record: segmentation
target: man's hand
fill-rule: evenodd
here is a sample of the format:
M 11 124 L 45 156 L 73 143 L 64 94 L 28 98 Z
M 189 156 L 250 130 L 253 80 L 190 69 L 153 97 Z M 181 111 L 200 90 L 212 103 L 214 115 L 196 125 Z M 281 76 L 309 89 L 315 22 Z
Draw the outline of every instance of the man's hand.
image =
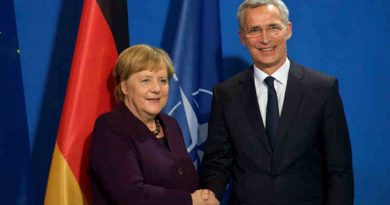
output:
M 219 205 L 219 202 L 217 198 L 216 200 L 215 194 L 211 191 L 207 189 L 199 189 L 201 190 L 196 190 L 195 192 L 191 194 L 193 205 Z

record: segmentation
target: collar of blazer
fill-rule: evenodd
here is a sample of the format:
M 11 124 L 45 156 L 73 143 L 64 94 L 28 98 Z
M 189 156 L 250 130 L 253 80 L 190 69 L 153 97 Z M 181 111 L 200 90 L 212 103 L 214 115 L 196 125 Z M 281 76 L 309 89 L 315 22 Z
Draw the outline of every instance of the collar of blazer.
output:
M 134 116 L 134 115 L 127 107 L 124 103 L 121 103 L 118 108 L 118 111 L 126 118 L 122 121 L 124 121 L 126 129 L 132 130 L 128 133 L 134 133 L 134 139 L 141 141 L 145 141 L 149 138 L 155 138 L 155 136 L 147 127 L 143 122 Z M 155 117 L 159 119 L 160 127 L 164 129 L 164 133 L 167 137 L 169 134 L 169 129 L 167 128 L 168 120 L 166 116 L 161 113 Z
M 305 88 L 303 81 L 304 77 L 304 71 L 302 66 L 296 63 L 290 59 L 290 67 L 287 84 L 285 96 L 282 113 L 281 114 L 279 128 L 277 137 L 278 139 L 276 144 L 275 149 L 274 155 L 278 156 L 278 152 L 284 151 L 278 148 L 284 143 L 288 143 L 288 139 L 286 138 L 286 134 L 293 119 L 298 110 L 300 104 L 302 100 L 304 94 Z

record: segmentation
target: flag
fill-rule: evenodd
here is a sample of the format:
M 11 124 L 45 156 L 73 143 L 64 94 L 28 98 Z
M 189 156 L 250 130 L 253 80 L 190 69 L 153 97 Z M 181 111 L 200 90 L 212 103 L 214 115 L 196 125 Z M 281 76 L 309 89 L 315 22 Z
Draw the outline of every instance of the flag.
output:
M 0 120 L 0 193 L 1 204 L 28 204 L 32 202 L 31 165 L 31 159 L 27 120 L 22 75 L 20 60 L 20 51 L 18 44 L 15 14 L 13 1 L 0 1 L 0 83 L 1 81 L 0 92 L 3 96 L 0 102 L 0 111 L 1 115 Z
M 174 46 L 170 54 L 175 68 L 175 72 L 170 83 L 170 88 L 169 99 L 164 111 L 169 115 L 173 116 L 178 122 L 182 130 L 185 143 L 191 159 L 197 169 L 200 167 L 203 156 L 204 146 L 207 136 L 208 123 L 212 97 L 212 87 L 222 80 L 222 70 L 223 72 L 220 21 L 219 0 L 183 0 L 180 13 Z M 230 185 L 221 201 L 222 205 L 227 204 L 231 191 Z
M 82 204 L 92 204 L 87 167 L 89 155 L 90 136 L 92 131 L 95 119 L 102 113 L 109 111 L 114 102 L 112 94 L 114 88 L 111 72 L 119 53 L 129 45 L 127 6 L 127 0 L 85 0 L 83 6 L 76 45 L 64 103 L 54 151 L 46 190 L 45 205 L 54 205 L 69 204 L 73 205 Z
M 170 82 L 170 88 L 169 99 L 165 109 L 165 112 L 174 117 L 178 122 L 182 130 L 186 146 L 195 167 L 199 167 L 203 154 L 203 145 L 207 136 L 207 128 L 212 96 L 212 87 L 221 80 L 222 74 L 222 56 L 220 31 L 219 0 L 184 0 L 182 4 L 175 40 L 171 55 L 176 72 L 173 76 Z

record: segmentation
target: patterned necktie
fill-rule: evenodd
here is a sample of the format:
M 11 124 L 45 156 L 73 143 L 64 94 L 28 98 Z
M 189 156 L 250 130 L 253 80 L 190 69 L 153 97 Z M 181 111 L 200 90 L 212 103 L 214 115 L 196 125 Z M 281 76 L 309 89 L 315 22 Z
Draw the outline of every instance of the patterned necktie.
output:
M 279 122 L 279 116 L 278 101 L 276 92 L 274 86 L 274 81 L 275 79 L 273 77 L 269 76 L 263 81 L 267 84 L 268 88 L 268 97 L 266 113 L 266 130 L 272 149 L 274 149 L 276 144 L 277 130 L 278 130 Z

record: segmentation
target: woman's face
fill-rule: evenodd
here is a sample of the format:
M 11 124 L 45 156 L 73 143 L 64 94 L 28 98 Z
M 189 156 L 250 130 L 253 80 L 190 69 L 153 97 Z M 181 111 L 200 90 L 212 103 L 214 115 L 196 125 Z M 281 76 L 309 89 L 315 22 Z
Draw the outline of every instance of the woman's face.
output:
M 163 109 L 167 102 L 169 87 L 168 78 L 168 74 L 167 69 L 163 68 L 155 71 L 147 70 L 138 72 L 130 75 L 129 78 L 121 83 L 121 89 L 125 96 L 124 102 L 133 114 L 142 121 L 145 122 L 155 118 L 161 111 Z

